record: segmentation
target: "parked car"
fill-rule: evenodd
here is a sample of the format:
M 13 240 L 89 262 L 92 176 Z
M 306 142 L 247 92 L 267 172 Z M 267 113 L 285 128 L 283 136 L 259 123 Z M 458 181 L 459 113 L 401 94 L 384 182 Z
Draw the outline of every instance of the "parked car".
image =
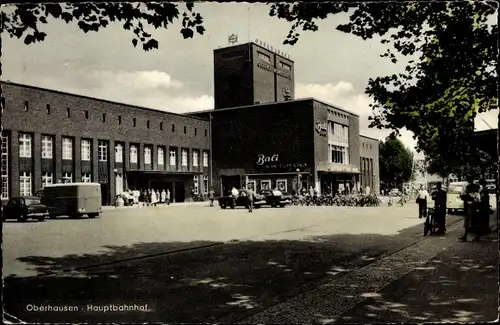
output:
M 59 216 L 68 216 L 71 218 L 81 217 L 82 215 L 86 215 L 90 218 L 98 217 L 102 209 L 101 200 L 101 187 L 99 183 L 64 183 L 62 184 L 55 184 L 47 185 L 41 190 L 37 191 L 37 196 L 41 197 L 41 202 L 49 208 L 49 217 L 53 219 Z
M 11 198 L 3 208 L 3 220 L 13 219 L 17 219 L 18 221 L 23 222 L 29 219 L 36 219 L 43 222 L 48 214 L 48 209 L 45 205 L 41 204 L 40 198 L 31 196 L 24 196 L 22 197 L 15 197 Z
M 272 206 L 273 207 L 284 207 L 288 204 L 291 204 L 291 201 L 292 197 L 287 195 L 283 195 L 281 191 L 269 190 L 263 190 L 259 193 L 264 196 L 267 204 Z
M 222 209 L 227 209 L 225 208 L 230 207 L 233 209 L 237 207 L 244 207 L 248 208 L 249 204 L 248 194 L 248 191 L 243 189 L 239 191 L 236 200 L 234 200 L 233 196 L 223 196 L 218 199 L 219 205 Z M 254 207 L 259 208 L 266 203 L 265 196 L 258 194 L 254 194 Z
M 401 195 L 401 191 L 397 188 L 394 188 L 390 190 L 388 194 L 390 196 L 399 196 Z

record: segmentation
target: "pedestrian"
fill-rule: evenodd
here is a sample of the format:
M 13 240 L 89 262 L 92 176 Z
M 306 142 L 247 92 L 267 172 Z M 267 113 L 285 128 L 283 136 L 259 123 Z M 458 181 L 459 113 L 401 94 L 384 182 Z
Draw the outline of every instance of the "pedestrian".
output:
M 427 215 L 427 199 L 429 195 L 428 190 L 424 189 L 423 185 L 420 185 L 420 188 L 417 195 L 416 203 L 418 204 L 419 208 L 419 218 L 425 218 Z
M 369 186 L 366 186 L 365 191 L 365 195 L 370 195 L 370 192 L 371 190 Z
M 161 203 L 163 204 L 167 202 L 166 200 L 167 194 L 164 188 L 161 193 Z
M 150 201 L 151 205 L 156 207 L 157 200 L 156 199 L 156 192 L 153 188 L 153 190 L 151 190 L 150 195 Z
M 210 207 L 213 207 L 214 205 L 214 197 L 215 191 L 214 193 L 213 187 L 209 192 Z
M 477 228 L 477 217 L 479 213 L 480 207 L 480 202 L 479 187 L 474 183 L 474 179 L 471 177 L 467 177 L 467 184 L 462 192 L 461 197 L 464 202 L 464 210 L 465 214 L 463 228 L 464 226 L 464 235 L 458 238 L 460 240 L 466 242 L 468 237 L 468 233 L 472 232 L 476 234 L 476 240 L 479 240 Z
M 480 179 L 479 182 L 480 188 L 479 192 L 480 200 L 480 213 L 478 217 L 478 241 L 480 236 L 488 233 L 490 229 L 489 228 L 489 217 L 492 212 L 490 204 L 490 197 L 489 193 L 487 189 L 487 181 L 484 179 Z
M 231 195 L 233 199 L 233 206 L 236 206 L 236 200 L 239 193 L 239 192 L 234 186 L 231 191 Z
M 250 189 L 250 187 L 249 185 L 247 190 L 248 200 L 248 206 L 249 212 L 253 212 L 254 202 L 254 194 L 253 190 Z
M 442 183 L 438 182 L 436 185 L 436 190 L 432 194 L 432 198 L 435 203 L 435 216 L 436 224 L 438 228 L 438 234 L 444 234 L 446 230 L 446 217 L 447 205 L 446 207 L 447 201 L 447 193 L 442 188 Z
M 161 203 L 161 198 L 160 191 L 158 190 L 156 190 L 156 201 L 157 205 L 159 203 Z
M 139 199 L 141 192 L 137 190 L 134 190 L 132 191 L 133 195 L 133 202 L 135 206 L 136 204 L 138 208 L 139 206 Z
M 171 194 L 169 189 L 167 189 L 166 194 L 166 200 L 168 206 L 171 202 Z

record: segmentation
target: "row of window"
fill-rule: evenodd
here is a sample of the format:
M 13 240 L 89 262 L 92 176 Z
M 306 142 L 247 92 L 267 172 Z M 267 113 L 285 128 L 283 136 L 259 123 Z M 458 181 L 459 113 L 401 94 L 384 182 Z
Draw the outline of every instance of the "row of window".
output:
M 193 182 L 194 184 L 193 189 L 194 187 L 194 194 L 196 194 L 196 195 L 200 193 L 200 189 L 199 176 L 195 175 L 193 178 Z M 209 186 L 208 180 L 208 176 L 203 176 L 203 183 L 200 185 L 202 186 L 201 191 L 204 194 L 208 194 Z
M 32 138 L 31 134 L 23 133 L 19 135 L 19 156 L 23 158 L 31 158 L 32 154 Z M 42 158 L 49 159 L 53 159 L 53 137 L 48 135 L 42 135 L 42 141 L 41 154 Z M 73 138 L 62 137 L 62 160 L 73 160 Z M 81 161 L 90 161 L 92 150 L 92 140 L 86 139 L 81 139 Z M 98 160 L 105 163 L 108 159 L 108 145 L 107 141 L 98 141 Z M 131 144 L 130 148 L 129 163 L 138 163 L 138 145 Z M 115 162 L 119 163 L 123 163 L 123 144 L 116 143 L 115 148 Z M 160 166 L 164 165 L 165 157 L 165 147 L 157 146 L 157 162 Z M 152 146 L 144 146 L 144 164 L 151 164 L 152 158 Z M 177 166 L 177 150 L 172 147 L 169 151 L 169 162 L 171 166 Z M 188 149 L 181 149 L 181 166 L 188 166 Z M 200 158 L 198 150 L 192 150 L 192 161 L 193 167 L 198 167 Z M 202 158 L 202 166 L 207 168 L 209 159 L 207 151 L 203 151 Z
M 257 53 L 259 58 L 269 64 L 271 64 L 271 57 L 268 55 L 259 51 Z M 279 61 L 279 67 L 286 70 L 291 71 L 291 66 L 285 62 Z
M 349 164 L 349 157 L 348 148 L 343 146 L 333 145 L 329 144 L 329 161 L 333 163 L 344 164 Z
M 335 141 L 339 142 L 348 143 L 349 137 L 349 130 L 348 126 L 333 122 L 334 121 L 328 121 L 328 139 L 331 141 Z
M 372 144 L 368 144 L 362 143 L 362 147 L 367 149 L 369 149 L 367 148 L 372 149 Z
M 51 111 L 51 107 L 49 103 L 46 106 L 46 115 L 50 115 Z M 24 110 L 27 111 L 29 110 L 29 101 L 25 101 L 24 104 Z M 102 113 L 101 118 L 102 123 L 106 123 L 106 113 Z M 71 117 L 71 111 L 69 107 L 67 107 L 66 110 L 66 115 L 67 117 Z M 137 127 L 137 118 L 133 117 L 132 120 L 133 127 Z M 89 111 L 87 110 L 86 109 L 84 115 L 87 120 L 90 118 L 89 115 Z M 118 116 L 118 124 L 121 125 L 123 121 L 122 116 Z M 164 130 L 164 123 L 160 121 L 159 126 L 160 130 Z M 146 127 L 149 129 L 151 125 L 150 120 L 146 120 Z M 172 124 L 171 127 L 172 132 L 175 132 L 175 124 Z M 187 126 L 184 126 L 183 130 L 185 135 L 186 133 L 187 135 Z M 198 135 L 197 128 L 194 128 L 194 135 Z M 209 136 L 208 135 L 208 131 L 209 130 L 205 129 L 205 137 Z
M 341 118 L 348 119 L 348 115 L 344 114 L 343 114 L 332 109 L 328 109 L 328 113 L 333 114 L 331 115 L 337 116 Z

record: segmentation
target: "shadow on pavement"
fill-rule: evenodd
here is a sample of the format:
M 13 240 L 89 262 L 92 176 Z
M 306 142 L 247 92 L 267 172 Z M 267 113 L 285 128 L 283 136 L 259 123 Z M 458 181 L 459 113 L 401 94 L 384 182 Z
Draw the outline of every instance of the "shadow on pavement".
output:
M 458 243 L 450 248 L 446 253 L 440 254 L 422 266 L 416 268 L 410 273 L 391 283 L 379 292 L 365 295 L 368 299 L 353 307 L 335 320 L 340 323 L 364 323 L 385 322 L 396 323 L 419 322 L 478 323 L 496 320 L 498 316 L 498 258 L 497 245 L 491 244 L 498 241 L 496 235 L 492 234 L 480 242 Z M 326 319 L 319 316 L 318 323 L 324 323 Z
M 10 276 L 5 278 L 4 298 L 5 310 L 25 321 L 32 322 L 184 322 L 233 322 L 258 312 L 270 306 L 327 282 L 347 271 L 367 265 L 388 253 L 394 252 L 421 239 L 421 225 L 402 231 L 399 235 L 387 236 L 373 234 L 316 236 L 303 241 L 246 241 L 224 244 L 213 242 L 167 243 L 141 243 L 130 246 L 118 246 L 106 247 L 107 251 L 100 254 L 70 255 L 59 257 L 31 256 L 19 258 L 22 262 L 32 265 L 37 272 L 37 276 L 27 277 Z M 119 305 L 147 305 L 147 311 L 108 312 L 88 311 L 88 304 L 99 306 L 112 304 Z M 29 304 L 57 306 L 77 306 L 79 313 L 48 312 L 31 312 L 26 309 Z M 85 266 L 143 256 L 162 253 L 162 255 L 98 267 Z M 163 253 L 212 244 L 216 246 L 168 254 Z

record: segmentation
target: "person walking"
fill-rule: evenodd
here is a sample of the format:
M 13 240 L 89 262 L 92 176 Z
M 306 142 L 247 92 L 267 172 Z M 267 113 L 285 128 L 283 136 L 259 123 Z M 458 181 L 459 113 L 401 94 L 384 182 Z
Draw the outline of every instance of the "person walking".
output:
M 236 200 L 239 193 L 239 192 L 234 186 L 231 191 L 231 195 L 233 200 L 233 206 L 236 206 Z
M 467 183 L 468 183 L 465 187 L 461 197 L 464 202 L 464 210 L 465 214 L 463 228 L 464 226 L 464 232 L 463 236 L 459 237 L 460 241 L 466 242 L 468 238 L 468 233 L 472 232 L 476 234 L 476 240 L 480 240 L 479 239 L 476 226 L 478 212 L 479 214 L 480 202 L 479 187 L 475 184 L 472 177 L 467 177 Z
M 167 202 L 166 199 L 167 201 L 167 194 L 165 190 L 166 189 L 163 189 L 160 195 L 161 195 L 161 203 L 163 204 Z
M 444 234 L 446 230 L 446 217 L 447 205 L 446 207 L 447 199 L 447 193 L 442 188 L 442 183 L 438 182 L 436 185 L 436 190 L 432 194 L 432 198 L 435 203 L 435 214 L 436 222 L 438 229 L 438 234 Z
M 420 185 L 420 189 L 418 191 L 416 202 L 418 204 L 419 208 L 419 218 L 425 218 L 427 215 L 427 199 L 429 195 L 428 191 L 422 186 L 424 185 Z
M 214 205 L 214 197 L 215 193 L 213 189 L 213 187 L 209 192 L 210 207 L 213 207 Z
M 170 205 L 171 201 L 171 193 L 169 189 L 167 189 L 166 192 L 166 199 L 167 205 Z
M 487 182 L 484 178 L 479 180 L 480 190 L 479 188 L 480 203 L 478 221 L 478 241 L 482 235 L 484 235 L 490 232 L 489 225 L 489 216 L 492 212 L 490 204 L 490 197 L 489 193 L 487 189 Z
M 248 201 L 248 206 L 249 212 L 253 212 L 254 200 L 254 195 L 255 197 L 253 190 L 252 190 L 249 185 L 247 189 Z
M 153 189 L 152 191 L 151 189 L 150 196 L 150 201 L 151 205 L 156 207 L 157 201 L 156 195 L 156 191 Z

